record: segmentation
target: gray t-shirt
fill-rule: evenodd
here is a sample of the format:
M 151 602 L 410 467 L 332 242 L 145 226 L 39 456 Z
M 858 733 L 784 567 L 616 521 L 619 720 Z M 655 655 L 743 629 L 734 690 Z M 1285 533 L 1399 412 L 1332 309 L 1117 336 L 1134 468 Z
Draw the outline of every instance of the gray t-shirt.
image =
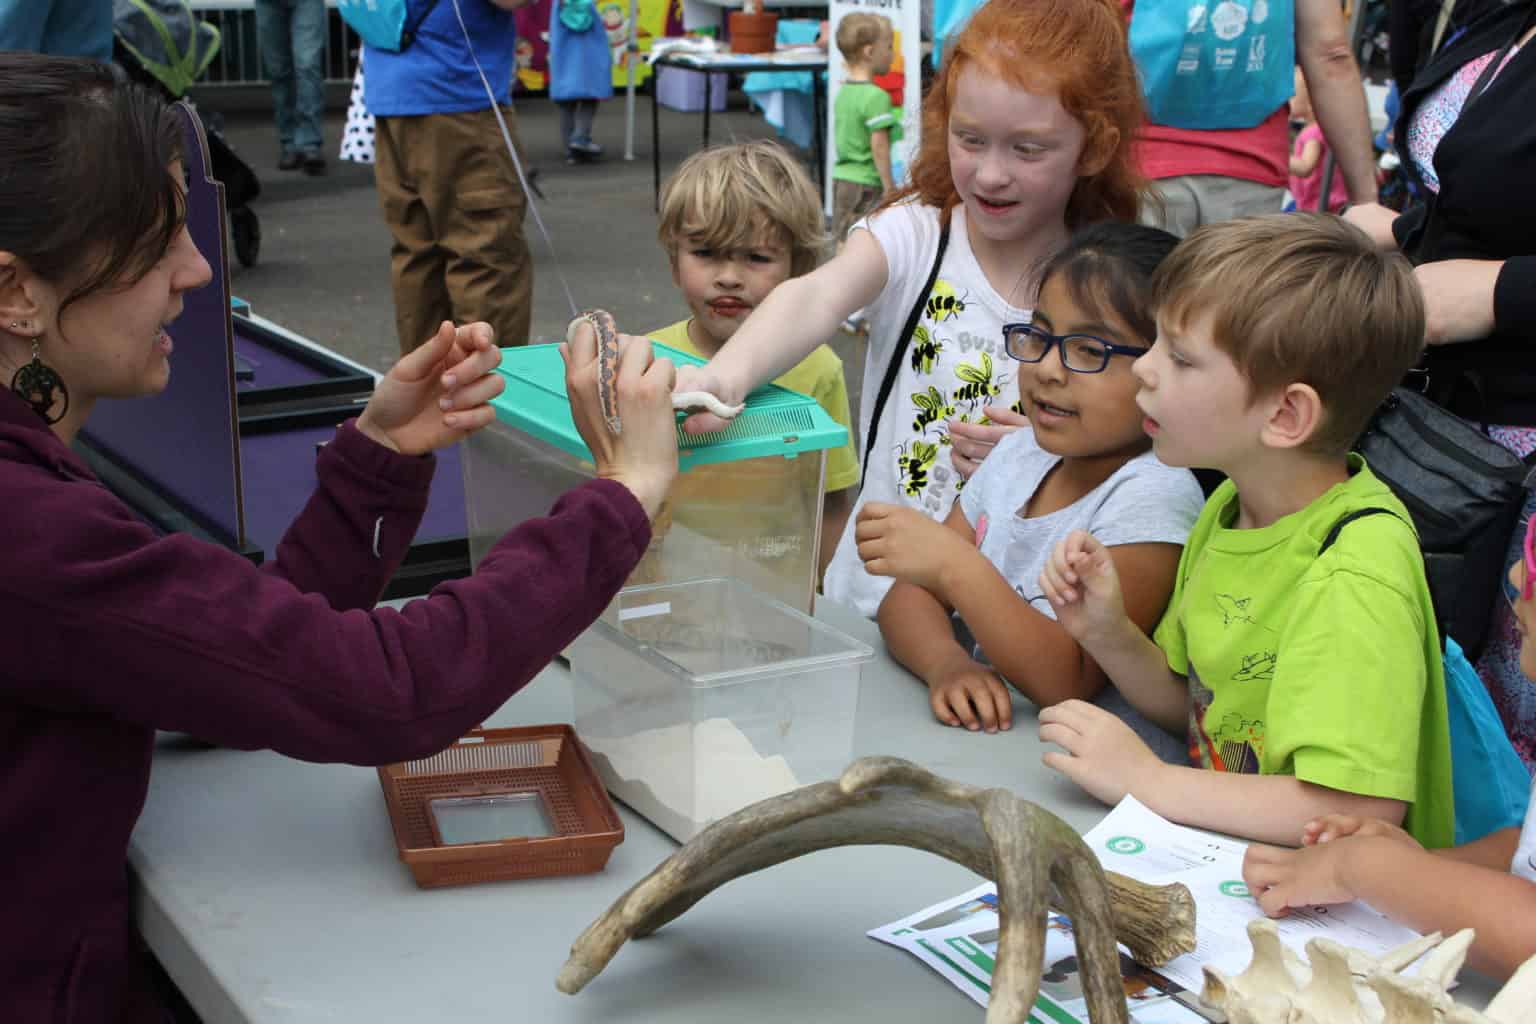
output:
M 1054 547 L 1074 529 L 1086 530 L 1107 546 L 1146 543 L 1166 543 L 1183 545 L 1204 504 L 1204 495 L 1191 472 L 1162 464 L 1150 450 L 1131 459 L 1100 485 L 1069 506 L 1043 516 L 1025 517 L 1020 513 L 1060 457 L 1042 449 L 1028 428 L 1009 434 L 984 461 L 960 493 L 960 508 L 977 536 L 979 550 L 1031 607 L 1054 620 L 1054 612 L 1037 581 Z M 1184 763 L 1188 756 L 1183 738 L 1173 736 L 1137 712 L 1111 684 L 1094 701 L 1123 719 L 1164 759 Z M 978 660 L 990 664 L 964 625 L 957 620 L 957 633 Z

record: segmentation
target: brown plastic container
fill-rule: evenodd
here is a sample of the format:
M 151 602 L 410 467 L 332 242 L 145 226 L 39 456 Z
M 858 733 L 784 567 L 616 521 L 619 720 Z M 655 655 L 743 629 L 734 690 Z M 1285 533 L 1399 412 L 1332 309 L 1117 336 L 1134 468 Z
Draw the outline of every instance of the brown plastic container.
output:
M 772 53 L 776 47 L 776 38 L 779 15 L 773 12 L 753 12 L 733 11 L 728 16 L 729 46 L 732 53 L 743 54 Z
M 418 886 L 426 888 L 490 881 L 587 873 L 601 870 L 624 837 L 623 825 L 574 730 L 567 724 L 530 727 L 474 730 L 446 750 L 423 760 L 386 765 L 377 768 L 401 861 L 408 865 Z M 452 843 L 443 841 L 444 828 L 434 807 L 494 804 L 497 797 L 513 797 L 540 811 L 547 835 Z

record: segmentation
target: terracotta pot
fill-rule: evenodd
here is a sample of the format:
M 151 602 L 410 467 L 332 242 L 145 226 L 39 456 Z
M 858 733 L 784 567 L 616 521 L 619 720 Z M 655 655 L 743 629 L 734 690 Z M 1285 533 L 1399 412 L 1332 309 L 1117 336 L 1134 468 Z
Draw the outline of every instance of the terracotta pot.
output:
M 739 54 L 756 53 L 771 53 L 775 50 L 778 14 L 769 12 L 749 13 L 737 11 L 729 13 L 728 20 L 729 42 L 731 52 Z

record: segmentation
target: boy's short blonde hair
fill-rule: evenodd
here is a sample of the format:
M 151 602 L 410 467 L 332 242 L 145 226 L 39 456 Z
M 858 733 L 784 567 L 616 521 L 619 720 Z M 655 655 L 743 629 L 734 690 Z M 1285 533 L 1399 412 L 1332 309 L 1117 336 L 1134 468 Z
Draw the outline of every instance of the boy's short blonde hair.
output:
M 1294 383 L 1306 383 L 1319 394 L 1325 414 L 1304 450 L 1327 455 L 1343 454 L 1351 447 L 1380 403 L 1420 357 L 1424 346 L 1425 314 L 1422 296 L 1405 258 L 1378 250 L 1362 231 L 1338 217 L 1311 213 L 1262 215 L 1197 228 L 1160 266 L 1153 279 L 1153 302 L 1161 322 L 1177 330 L 1207 316 L 1214 345 L 1232 359 L 1247 382 L 1250 401 Z
M 894 36 L 894 27 L 886 16 L 865 12 L 854 12 L 841 17 L 836 30 L 835 42 L 845 61 L 854 62 L 860 60 L 863 48 L 875 45 L 888 36 Z
M 666 182 L 661 193 L 658 237 L 675 266 L 679 246 L 699 245 L 718 251 L 735 251 L 749 248 L 770 236 L 790 250 L 791 276 L 800 276 L 815 268 L 825 248 L 827 237 L 820 195 L 797 161 L 777 143 L 762 140 L 707 149 L 690 156 Z

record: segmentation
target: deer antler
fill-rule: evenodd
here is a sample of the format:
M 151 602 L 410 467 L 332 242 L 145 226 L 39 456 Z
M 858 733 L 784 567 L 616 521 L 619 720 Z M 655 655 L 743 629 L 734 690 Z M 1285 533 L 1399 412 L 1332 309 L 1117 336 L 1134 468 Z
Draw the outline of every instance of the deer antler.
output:
M 818 850 L 847 845 L 900 845 L 924 850 L 952 860 L 997 883 L 1001 933 L 987 1024 L 1024 1024 L 1036 997 L 1043 964 L 1046 906 L 1056 906 L 1074 919 L 1090 1018 L 1096 1024 L 1124 1024 L 1128 1020 L 1115 942 L 1123 942 L 1138 961 L 1155 966 L 1194 949 L 1194 904 L 1184 885 L 1152 887 L 1103 870 L 1081 838 L 1055 815 L 1002 789 L 985 789 L 941 778 L 903 759 L 875 756 L 855 761 L 837 781 L 820 783 L 764 800 L 711 825 L 629 890 L 577 938 L 556 982 L 559 990 L 574 995 L 601 971 L 629 938 L 648 936 L 727 881 Z

